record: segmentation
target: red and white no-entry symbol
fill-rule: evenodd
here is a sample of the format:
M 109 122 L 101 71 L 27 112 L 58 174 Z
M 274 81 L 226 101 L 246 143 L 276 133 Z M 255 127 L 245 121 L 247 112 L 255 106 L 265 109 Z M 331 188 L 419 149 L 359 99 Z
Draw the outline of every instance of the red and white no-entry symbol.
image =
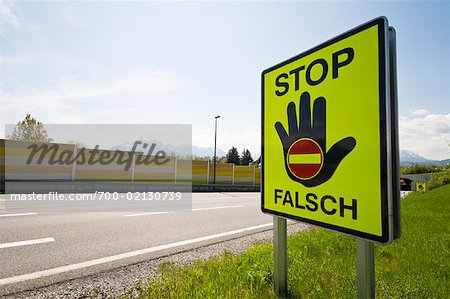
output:
M 292 174 L 301 179 L 307 180 L 312 178 L 318 174 L 322 167 L 323 163 L 323 154 L 322 150 L 318 144 L 314 140 L 307 138 L 302 138 L 293 143 L 288 152 L 287 155 L 288 166 Z

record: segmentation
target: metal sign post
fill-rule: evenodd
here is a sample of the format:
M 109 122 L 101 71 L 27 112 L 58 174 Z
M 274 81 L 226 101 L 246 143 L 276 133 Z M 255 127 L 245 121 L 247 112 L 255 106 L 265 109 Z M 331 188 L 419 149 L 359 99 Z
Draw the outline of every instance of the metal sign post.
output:
M 335 37 L 306 51 L 266 69 L 261 73 L 261 166 L 261 210 L 274 216 L 274 284 L 276 295 L 287 295 L 286 219 L 292 219 L 356 237 L 357 253 L 357 298 L 371 298 L 375 297 L 374 243 L 388 244 L 401 236 L 400 213 L 396 57 L 395 31 L 384 17 L 379 17 Z M 347 119 L 352 119 L 351 126 Z M 355 175 L 364 172 L 363 176 Z
M 374 243 L 358 238 L 356 238 L 356 244 L 357 266 L 357 298 L 363 299 L 364 298 L 375 298 L 375 280 L 374 257 Z
M 274 236 L 273 234 L 274 257 L 274 283 L 275 293 L 278 295 L 287 295 L 287 223 L 286 219 L 274 215 L 273 220 L 273 228 Z

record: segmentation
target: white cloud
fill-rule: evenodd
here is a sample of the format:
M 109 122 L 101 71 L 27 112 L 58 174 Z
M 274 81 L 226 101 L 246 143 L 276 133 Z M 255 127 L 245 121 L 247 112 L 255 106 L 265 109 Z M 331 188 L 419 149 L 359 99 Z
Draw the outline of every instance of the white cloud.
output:
M 176 76 L 170 72 L 166 70 L 154 67 L 145 68 L 140 67 L 118 76 L 112 79 L 98 83 L 98 81 L 90 83 L 79 83 L 75 79 L 64 77 L 59 81 L 50 87 L 43 88 L 31 87 L 23 87 L 19 90 L 7 91 L 0 90 L 0 110 L 3 114 L 8 111 L 19 111 L 25 113 L 29 111 L 37 112 L 49 116 L 48 121 L 55 122 L 66 119 L 76 120 L 78 121 L 84 119 L 79 115 L 77 115 L 77 109 L 73 109 L 77 103 L 89 100 L 98 100 L 106 97 L 121 96 L 133 96 L 163 94 L 171 92 L 177 89 L 178 85 Z M 65 116 L 61 117 L 62 114 L 70 114 L 70 117 Z
M 430 112 L 428 110 L 424 109 L 415 109 L 417 110 L 413 110 L 412 113 L 411 111 L 412 115 L 417 116 L 424 116 L 428 114 L 430 114 Z
M 25 57 L 21 55 L 14 55 L 12 56 L 0 56 L 0 66 L 13 65 L 22 65 L 28 63 L 28 59 Z
M 417 113 L 412 112 L 414 118 L 400 117 L 399 124 L 400 146 L 401 149 L 413 151 L 415 153 L 430 159 L 442 160 L 450 158 L 450 113 L 445 114 Z M 427 111 L 424 109 L 419 109 L 418 111 Z
M 18 50 L 14 51 L 14 54 L 10 54 L 0 53 L 0 66 L 3 70 L 0 73 L 0 82 L 4 84 L 4 89 L 9 90 L 24 82 L 23 78 L 31 74 L 33 80 L 26 80 L 33 84 L 44 80 L 53 82 L 65 76 L 77 73 L 81 69 L 89 67 L 87 63 L 79 59 L 74 59 L 73 57 L 44 45 L 36 45 L 29 43 L 23 43 Z
M 78 27 L 83 25 L 83 23 L 79 18 L 74 11 L 73 7 L 66 2 L 65 3 L 61 3 L 62 7 L 62 14 L 64 18 L 64 19 L 70 26 L 74 27 Z
M 0 0 L 0 35 L 4 35 L 9 31 L 7 30 L 12 29 L 16 30 L 21 28 L 21 23 L 19 19 L 15 13 L 13 11 L 13 3 L 4 1 L 5 0 Z

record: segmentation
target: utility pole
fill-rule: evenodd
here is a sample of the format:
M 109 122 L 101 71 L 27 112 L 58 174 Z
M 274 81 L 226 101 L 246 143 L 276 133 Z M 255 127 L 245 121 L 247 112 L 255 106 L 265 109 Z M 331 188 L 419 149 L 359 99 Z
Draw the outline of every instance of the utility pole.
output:
M 214 162 L 214 167 L 213 184 L 217 183 L 216 182 L 216 162 L 217 158 L 216 154 L 217 140 L 217 119 L 220 118 L 220 115 L 216 115 L 218 116 L 215 116 L 215 134 L 214 151 L 214 158 L 213 156 Z

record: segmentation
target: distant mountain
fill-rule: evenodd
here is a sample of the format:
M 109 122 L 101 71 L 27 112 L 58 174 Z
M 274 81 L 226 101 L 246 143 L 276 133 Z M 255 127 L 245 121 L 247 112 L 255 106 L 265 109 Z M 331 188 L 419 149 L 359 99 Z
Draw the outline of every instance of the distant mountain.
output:
M 205 157 L 212 158 L 214 150 L 213 147 L 205 147 L 193 145 L 192 146 L 186 145 L 178 145 L 164 144 L 157 140 L 145 139 L 140 139 L 141 143 L 136 149 L 137 152 L 142 152 L 147 154 L 152 143 L 157 144 L 153 151 L 153 154 L 160 150 L 164 150 L 168 154 L 174 154 L 184 156 Z M 400 150 L 400 165 L 405 166 L 415 164 L 427 164 L 446 165 L 450 163 L 450 159 L 442 160 L 441 161 L 428 159 L 411 151 L 405 150 Z M 130 151 L 134 144 L 129 142 L 123 144 L 117 145 L 111 148 L 111 149 L 115 150 Z M 222 157 L 226 155 L 226 152 L 221 149 L 217 148 L 217 156 Z M 144 143 L 148 144 L 146 148 L 142 148 Z
M 415 164 L 430 164 L 445 165 L 449 163 L 450 163 L 450 159 L 442 160 L 441 161 L 435 160 L 431 160 L 417 154 L 411 151 L 405 150 L 400 150 L 400 163 L 403 167 L 404 166 Z
M 192 154 L 193 156 L 202 157 L 212 157 L 214 153 L 214 149 L 211 147 L 202 147 L 200 146 L 192 145 Z M 226 152 L 221 149 L 217 148 L 216 151 L 216 155 L 219 157 L 225 156 L 226 154 Z
M 211 147 L 204 147 L 193 145 L 192 146 L 186 145 L 177 145 L 165 144 L 157 140 L 147 139 L 140 138 L 142 139 L 138 140 L 143 142 L 137 146 L 135 150 L 137 152 L 142 152 L 146 155 L 149 151 L 150 147 L 152 143 L 155 143 L 156 145 L 153 151 L 153 154 L 160 150 L 164 150 L 168 154 L 173 154 L 185 156 L 186 155 L 192 155 L 198 157 L 212 157 L 215 150 Z M 118 145 L 114 146 L 110 149 L 114 150 L 131 151 L 133 147 L 134 143 L 128 142 Z M 224 156 L 227 153 L 217 147 L 217 156 L 220 157 Z M 143 147 L 144 144 L 148 144 L 146 148 Z
M 438 165 L 446 165 L 450 164 L 450 159 L 447 159 L 439 161 L 441 163 Z
M 427 163 L 433 161 L 415 153 L 411 151 L 405 150 L 400 150 L 400 160 L 401 162 L 416 163 Z

